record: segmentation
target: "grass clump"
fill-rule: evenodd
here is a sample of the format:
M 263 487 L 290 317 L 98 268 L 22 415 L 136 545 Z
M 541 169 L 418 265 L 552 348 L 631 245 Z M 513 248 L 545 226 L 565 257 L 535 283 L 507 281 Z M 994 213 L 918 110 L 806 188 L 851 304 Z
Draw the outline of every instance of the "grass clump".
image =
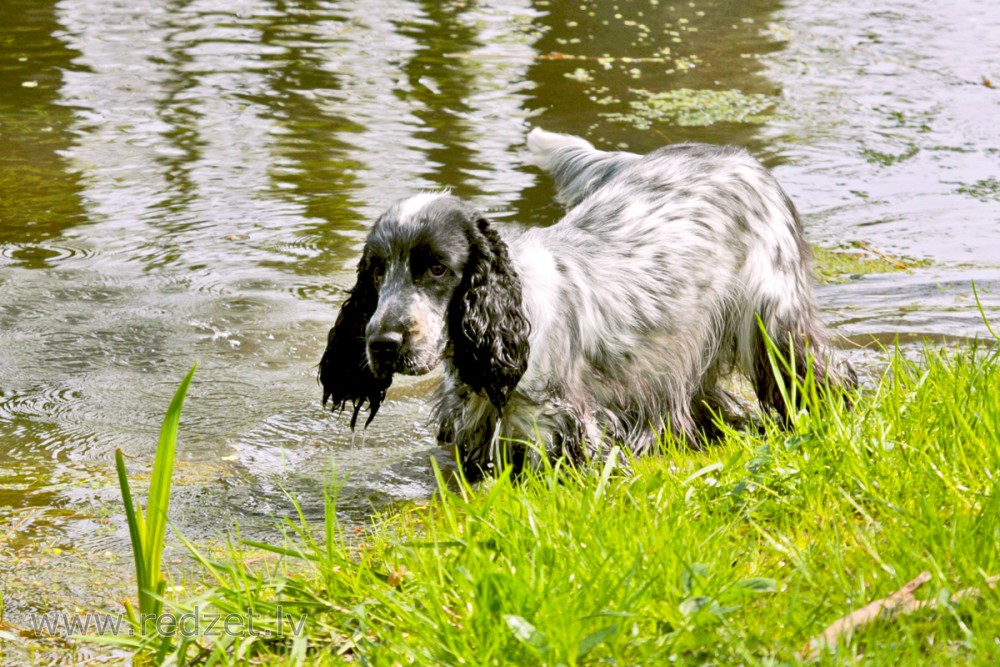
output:
M 128 599 L 125 603 L 129 622 L 136 632 L 143 634 L 150 632 L 162 610 L 162 597 L 166 584 L 161 564 L 165 540 L 169 502 L 180 417 L 185 397 L 197 367 L 193 367 L 181 382 L 166 412 L 159 438 L 147 500 L 147 508 L 144 516 L 141 506 L 133 501 L 122 450 L 116 450 L 116 468 L 128 526 L 136 570 L 139 608 L 138 613 Z
M 203 594 L 170 607 L 183 613 L 253 614 L 256 631 L 181 640 L 155 635 L 144 640 L 167 659 L 187 664 L 547 665 L 796 664 L 802 647 L 836 620 L 895 591 L 924 571 L 931 576 L 917 596 L 936 601 L 916 612 L 862 626 L 813 660 L 831 664 L 995 664 L 1000 654 L 1000 597 L 986 582 L 1000 571 L 1000 360 L 997 348 L 979 345 L 956 351 L 928 350 L 915 362 L 895 351 L 876 386 L 858 396 L 852 409 L 805 391 L 812 410 L 798 414 L 787 428 L 767 421 L 758 433 L 727 430 L 719 444 L 697 453 L 667 440 L 660 455 L 633 460 L 628 474 L 610 466 L 579 471 L 556 464 L 516 481 L 505 473 L 476 487 L 441 477 L 439 495 L 424 506 L 407 508 L 377 520 L 362 544 L 348 540 L 338 529 L 334 489 L 328 494 L 324 526 L 310 526 L 303 516 L 287 522 L 288 538 L 281 546 L 237 542 L 223 563 L 191 550 L 206 569 Z M 952 592 L 972 587 L 977 594 L 953 598 Z M 253 556 L 262 549 L 276 556 L 262 561 Z

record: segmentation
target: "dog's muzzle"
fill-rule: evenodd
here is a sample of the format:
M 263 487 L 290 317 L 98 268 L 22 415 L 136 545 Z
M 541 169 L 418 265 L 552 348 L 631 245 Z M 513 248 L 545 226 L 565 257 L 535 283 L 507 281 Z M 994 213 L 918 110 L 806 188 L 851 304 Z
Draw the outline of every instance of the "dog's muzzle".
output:
M 379 377 L 386 377 L 399 370 L 404 343 L 404 333 L 396 331 L 384 331 L 371 335 L 367 340 L 368 354 L 372 372 Z

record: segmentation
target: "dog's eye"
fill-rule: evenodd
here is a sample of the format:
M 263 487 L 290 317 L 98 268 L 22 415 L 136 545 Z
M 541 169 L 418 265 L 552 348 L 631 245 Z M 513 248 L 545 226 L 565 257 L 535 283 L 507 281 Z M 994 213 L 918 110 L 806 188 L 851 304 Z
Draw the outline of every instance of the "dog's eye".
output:
M 432 264 L 428 269 L 428 273 L 435 278 L 439 278 L 445 275 L 448 269 L 445 265 L 439 263 L 437 264 Z
M 384 277 L 385 271 L 384 265 L 379 264 L 374 266 L 373 266 L 371 270 L 374 281 L 376 285 L 380 285 Z

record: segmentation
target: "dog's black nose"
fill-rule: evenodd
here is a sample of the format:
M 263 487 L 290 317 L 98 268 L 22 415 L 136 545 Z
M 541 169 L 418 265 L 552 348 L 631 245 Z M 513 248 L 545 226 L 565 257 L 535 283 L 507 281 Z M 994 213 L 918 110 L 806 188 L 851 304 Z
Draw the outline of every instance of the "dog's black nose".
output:
M 368 346 L 373 354 L 380 357 L 390 357 L 396 355 L 402 346 L 403 342 L 403 332 L 387 331 L 375 334 L 368 339 Z

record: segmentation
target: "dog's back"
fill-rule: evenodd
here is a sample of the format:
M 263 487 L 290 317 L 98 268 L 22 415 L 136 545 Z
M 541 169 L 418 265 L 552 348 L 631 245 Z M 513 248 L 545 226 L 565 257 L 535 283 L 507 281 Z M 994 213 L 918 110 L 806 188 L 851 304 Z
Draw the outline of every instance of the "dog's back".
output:
M 674 427 L 689 432 L 702 408 L 727 411 L 727 399 L 716 382 L 732 361 L 750 378 L 763 406 L 786 412 L 780 384 L 802 379 L 811 371 L 819 382 L 838 387 L 855 383 L 852 369 L 836 355 L 815 304 L 810 252 L 796 208 L 770 173 L 743 149 L 695 144 L 669 146 L 647 155 L 600 151 L 581 138 L 534 129 L 527 138 L 532 162 L 554 177 L 559 199 L 569 210 L 564 220 L 538 235 L 561 247 L 581 247 L 581 237 L 591 236 L 597 242 L 590 245 L 615 258 L 607 268 L 599 255 L 580 259 L 578 270 L 606 289 L 595 291 L 608 297 L 605 312 L 639 310 L 619 334 L 634 335 L 646 327 L 675 334 L 662 337 L 661 363 L 681 376 L 666 377 Z M 776 376 L 761 325 L 788 365 Z M 611 333 L 605 323 L 597 334 L 606 336 Z M 663 404 L 664 396 L 651 398 L 656 403 Z M 655 312 L 648 312 L 651 294 Z

